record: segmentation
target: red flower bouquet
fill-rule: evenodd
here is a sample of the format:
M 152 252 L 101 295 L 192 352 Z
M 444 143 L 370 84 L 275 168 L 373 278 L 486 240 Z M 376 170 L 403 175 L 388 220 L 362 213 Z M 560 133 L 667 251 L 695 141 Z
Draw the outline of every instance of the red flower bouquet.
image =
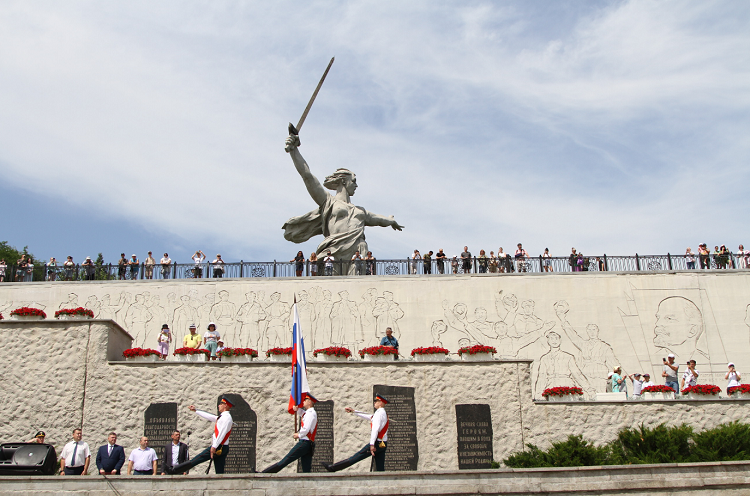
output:
M 10 316 L 41 316 L 42 318 L 46 318 L 45 312 L 39 309 L 35 308 L 26 307 L 22 307 L 11 311 Z
M 701 384 L 699 385 L 691 386 L 687 387 L 680 392 L 683 394 L 688 394 L 713 395 L 717 395 L 721 392 L 721 388 L 715 385 Z
M 319 354 L 330 356 L 338 356 L 349 357 L 353 354 L 351 352 L 348 348 L 342 347 L 337 347 L 334 346 L 326 348 L 314 350 L 313 355 L 315 358 Z
M 554 396 L 577 395 L 583 395 L 583 390 L 579 387 L 554 387 L 545 389 L 542 394 L 543 397 Z
M 411 351 L 411 356 L 420 355 L 443 354 L 447 355 L 450 353 L 448 349 L 440 347 L 436 347 L 432 346 L 433 347 L 424 347 L 416 348 Z
M 374 355 L 397 355 L 398 351 L 394 347 L 386 346 L 373 346 L 375 347 L 370 347 L 359 350 L 359 355 L 363 358 L 365 354 Z
M 152 349 L 134 348 L 124 350 L 123 355 L 126 358 L 131 358 L 145 356 L 156 355 L 160 356 L 161 355 L 159 351 Z
M 750 384 L 740 384 L 742 385 L 735 386 L 728 388 L 728 394 L 731 395 L 735 393 L 750 393 Z
M 293 348 L 292 347 L 284 348 L 276 347 L 278 348 L 273 348 L 266 351 L 266 357 L 270 357 L 272 355 L 291 355 L 293 350 Z
M 186 347 L 176 349 L 173 353 L 175 355 L 191 355 L 200 354 L 209 355 L 210 351 L 206 349 L 198 349 Z
M 479 353 L 493 353 L 491 354 L 497 353 L 496 349 L 492 346 L 478 345 L 467 347 L 463 347 L 458 350 L 458 355 L 463 355 L 464 353 L 472 355 Z
M 217 351 L 217 356 L 223 357 L 236 356 L 240 356 L 249 355 L 254 358 L 258 356 L 258 352 L 256 350 L 249 348 L 225 348 L 218 352 Z
M 641 393 L 673 393 L 674 389 L 665 385 L 655 385 L 653 386 L 649 386 L 642 389 Z
M 2 314 L 0 312 L 0 320 L 3 320 L 4 318 Z
M 94 314 L 92 310 L 86 309 L 82 307 L 79 307 L 74 309 L 62 309 L 55 312 L 55 318 L 59 318 L 61 315 L 78 316 L 86 317 L 94 319 Z

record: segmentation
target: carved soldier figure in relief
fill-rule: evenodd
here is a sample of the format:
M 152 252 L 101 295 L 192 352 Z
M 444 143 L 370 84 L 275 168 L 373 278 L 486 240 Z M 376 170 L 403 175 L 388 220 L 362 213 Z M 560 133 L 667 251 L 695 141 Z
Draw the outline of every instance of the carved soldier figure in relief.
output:
M 321 233 L 325 238 L 316 251 L 318 258 L 324 257 L 329 250 L 335 260 L 351 260 L 356 251 L 367 254 L 368 248 L 364 232 L 366 226 L 390 227 L 399 231 L 404 228 L 396 222 L 393 216 L 388 217 L 372 213 L 361 207 L 353 205 L 350 200 L 357 187 L 356 177 L 351 171 L 341 168 L 326 178 L 323 184 L 311 173 L 308 165 L 298 150 L 299 142 L 298 136 L 289 136 L 286 141 L 286 149 L 290 154 L 297 170 L 304 182 L 308 192 L 319 207 L 307 214 L 289 219 L 283 226 L 285 239 L 297 243 L 302 243 Z M 350 275 L 354 275 L 355 269 L 354 264 L 349 264 L 348 271 Z M 339 265 L 334 263 L 334 273 L 341 273 Z M 335 191 L 335 196 L 327 193 L 326 188 Z

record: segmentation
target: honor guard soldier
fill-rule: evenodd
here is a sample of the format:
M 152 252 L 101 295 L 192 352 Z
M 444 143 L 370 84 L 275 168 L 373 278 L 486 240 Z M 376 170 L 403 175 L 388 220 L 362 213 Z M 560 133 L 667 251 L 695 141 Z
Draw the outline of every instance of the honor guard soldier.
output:
M 355 410 L 349 407 L 344 408 L 349 413 L 354 413 L 360 417 L 371 421 L 371 429 L 370 442 L 348 459 L 337 462 L 331 465 L 323 464 L 324 468 L 330 472 L 335 472 L 346 468 L 360 461 L 372 456 L 375 467 L 375 471 L 384 471 L 385 455 L 387 447 L 389 421 L 384 406 L 389 403 L 384 396 L 377 394 L 374 401 L 375 414 L 369 414 Z
M 315 438 L 317 431 L 317 414 L 314 409 L 314 405 L 318 400 L 309 393 L 305 393 L 306 395 L 303 405 L 302 412 L 297 406 L 293 406 L 296 415 L 302 417 L 299 432 L 294 432 L 293 437 L 299 440 L 282 460 L 268 467 L 261 472 L 265 473 L 276 473 L 297 459 L 301 459 L 302 472 L 307 473 L 311 472 L 312 461 L 315 445 Z
M 233 424 L 233 420 L 229 411 L 234 405 L 226 396 L 222 396 L 218 406 L 219 416 L 213 415 L 207 412 L 196 409 L 192 404 L 188 408 L 201 417 L 209 421 L 215 422 L 214 431 L 211 445 L 195 457 L 187 461 L 172 467 L 168 467 L 170 474 L 181 474 L 201 463 L 213 459 L 216 474 L 224 474 L 225 460 L 229 449 L 228 445 L 228 441 Z

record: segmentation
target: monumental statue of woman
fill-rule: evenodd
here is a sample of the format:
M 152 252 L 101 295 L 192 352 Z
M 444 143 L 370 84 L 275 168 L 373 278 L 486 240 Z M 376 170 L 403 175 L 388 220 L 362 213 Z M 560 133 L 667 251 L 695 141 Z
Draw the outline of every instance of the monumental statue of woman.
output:
M 392 216 L 385 216 L 372 213 L 361 207 L 353 205 L 350 200 L 357 187 L 356 176 L 347 169 L 340 168 L 324 180 L 323 184 L 311 173 L 308 165 L 297 148 L 300 144 L 298 136 L 291 135 L 286 141 L 286 151 L 290 153 L 295 166 L 302 178 L 309 194 L 319 207 L 314 210 L 301 216 L 291 218 L 283 226 L 285 239 L 297 243 L 305 242 L 314 236 L 321 234 L 325 237 L 316 250 L 317 258 L 322 259 L 329 251 L 337 262 L 334 266 L 336 273 L 347 272 L 347 268 L 340 271 L 339 267 L 348 268 L 348 274 L 354 274 L 355 266 L 349 263 L 356 251 L 367 254 L 368 250 L 364 232 L 366 226 L 389 226 L 400 232 L 404 226 L 399 225 Z M 333 196 L 325 188 L 336 192 Z

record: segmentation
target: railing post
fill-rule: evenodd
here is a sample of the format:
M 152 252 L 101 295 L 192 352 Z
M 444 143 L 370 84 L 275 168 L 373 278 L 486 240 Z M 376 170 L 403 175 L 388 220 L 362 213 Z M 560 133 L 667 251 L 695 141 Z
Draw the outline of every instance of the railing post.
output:
M 668 266 L 669 270 L 672 270 L 672 262 L 670 253 L 668 253 L 667 256 L 668 262 Z
M 144 273 L 145 263 L 141 263 L 140 266 L 140 279 L 143 280 L 144 278 Z
M 275 259 L 274 261 L 273 270 L 273 277 L 276 277 L 277 275 L 277 266 L 276 268 L 277 263 Z
M 310 275 L 310 262 L 308 259 L 305 263 L 305 275 L 308 276 Z
M 541 254 L 539 257 L 540 269 L 540 273 L 544 272 L 543 264 L 543 260 Z
M 635 254 L 636 266 L 636 270 L 639 271 L 640 271 L 640 268 L 639 257 L 637 253 Z
M 240 262 L 239 278 L 243 278 L 243 267 L 244 263 L 242 259 Z
M 473 268 L 474 266 L 473 273 L 477 274 L 477 257 L 473 257 Z
M 177 266 L 177 262 L 175 260 L 173 263 L 173 272 L 172 279 L 176 279 Z
M 607 258 L 606 254 L 603 255 L 604 263 L 604 267 L 605 271 L 608 271 L 608 265 Z
M 108 265 L 107 278 L 107 280 L 110 280 L 112 277 L 112 265 L 110 262 Z

